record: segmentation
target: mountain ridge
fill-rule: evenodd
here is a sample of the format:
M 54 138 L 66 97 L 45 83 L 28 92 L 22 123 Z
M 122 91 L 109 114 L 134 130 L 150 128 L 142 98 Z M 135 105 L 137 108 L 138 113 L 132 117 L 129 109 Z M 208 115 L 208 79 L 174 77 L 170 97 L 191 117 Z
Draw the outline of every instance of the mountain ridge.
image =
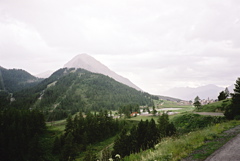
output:
M 217 99 L 219 93 L 225 89 L 224 87 L 220 87 L 216 85 L 212 84 L 207 84 L 209 85 L 200 86 L 195 88 L 191 87 L 176 87 L 169 90 L 164 93 L 164 94 L 169 96 L 174 97 L 185 100 L 192 100 L 197 96 L 199 96 L 201 100 L 202 99 Z M 227 87 L 228 88 L 230 92 L 232 92 L 234 87 L 232 85 Z
M 43 80 L 32 75 L 26 71 L 21 69 L 5 69 L 5 68 L 0 66 L 0 90 L 6 91 L 11 93 L 19 91 L 26 88 L 31 87 L 39 83 L 39 82 Z

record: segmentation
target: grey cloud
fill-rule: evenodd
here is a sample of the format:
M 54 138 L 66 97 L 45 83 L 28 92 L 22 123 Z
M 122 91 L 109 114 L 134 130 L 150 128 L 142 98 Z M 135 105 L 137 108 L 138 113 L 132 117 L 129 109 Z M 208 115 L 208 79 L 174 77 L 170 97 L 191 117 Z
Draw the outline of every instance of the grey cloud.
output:
M 239 30 L 240 26 L 240 3 L 236 0 L 231 0 L 193 1 L 189 0 L 179 1 L 177 0 L 161 1 L 132 0 L 114 1 L 106 0 L 100 1 L 96 0 L 84 1 L 71 0 L 67 2 L 61 1 L 32 1 L 28 0 L 18 1 L 12 1 L 2 0 L 0 3 L 0 31 L 1 35 L 0 40 L 0 65 L 5 65 L 9 67 L 22 67 L 34 73 L 39 73 L 51 69 L 56 69 L 60 67 L 77 54 L 83 53 L 87 53 L 95 57 L 115 71 L 129 78 L 140 87 L 150 92 L 159 93 L 162 89 L 177 86 L 195 86 L 211 83 L 219 85 L 230 84 L 235 80 L 239 73 L 237 69 L 239 69 L 240 34 Z M 26 65 L 28 61 L 31 60 L 32 64 Z

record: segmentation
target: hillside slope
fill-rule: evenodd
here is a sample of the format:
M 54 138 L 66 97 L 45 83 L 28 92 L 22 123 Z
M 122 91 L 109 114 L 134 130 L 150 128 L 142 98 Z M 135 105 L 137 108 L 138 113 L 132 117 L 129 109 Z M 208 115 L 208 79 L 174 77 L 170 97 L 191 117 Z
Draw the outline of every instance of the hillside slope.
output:
M 14 94 L 16 101 L 12 102 L 11 106 L 21 108 L 36 108 L 41 109 L 53 115 L 54 114 L 59 116 L 53 116 L 56 117 L 61 118 L 65 116 L 69 113 L 74 113 L 80 110 L 83 111 L 87 111 L 92 110 L 97 111 L 104 108 L 104 109 L 117 110 L 121 106 L 129 104 L 147 105 L 151 106 L 153 103 L 152 99 L 156 99 L 158 98 L 147 93 L 142 92 L 123 84 L 118 82 L 111 78 L 102 74 L 92 73 L 83 69 L 65 68 L 57 71 L 50 77 L 41 82 L 41 83 L 33 88 L 22 91 Z
M 19 91 L 26 88 L 31 87 L 39 83 L 39 82 L 43 80 L 38 78 L 21 69 L 6 69 L 2 67 L 0 67 L 0 90 L 6 91 L 12 93 L 18 91 Z

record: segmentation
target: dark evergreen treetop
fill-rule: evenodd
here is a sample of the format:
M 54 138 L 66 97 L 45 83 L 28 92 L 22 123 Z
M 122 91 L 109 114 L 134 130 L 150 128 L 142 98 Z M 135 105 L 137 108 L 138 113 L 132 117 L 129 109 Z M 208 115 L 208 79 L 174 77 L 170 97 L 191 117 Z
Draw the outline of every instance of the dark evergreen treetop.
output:
M 234 92 L 234 93 L 231 94 L 232 100 L 231 104 L 226 106 L 225 108 L 224 106 L 225 110 L 224 114 L 228 120 L 229 118 L 230 120 L 235 118 L 238 119 L 240 118 L 240 79 L 239 77 L 236 81 Z
M 37 160 L 43 160 L 38 152 L 45 150 L 39 145 L 39 137 L 45 133 L 46 127 L 44 118 L 43 114 L 36 110 L 25 110 L 9 109 L 0 112 L 0 156 L 1 160 L 8 161 L 14 161 Z
M 224 100 L 229 96 L 223 91 L 222 90 L 219 94 L 218 99 L 218 101 Z

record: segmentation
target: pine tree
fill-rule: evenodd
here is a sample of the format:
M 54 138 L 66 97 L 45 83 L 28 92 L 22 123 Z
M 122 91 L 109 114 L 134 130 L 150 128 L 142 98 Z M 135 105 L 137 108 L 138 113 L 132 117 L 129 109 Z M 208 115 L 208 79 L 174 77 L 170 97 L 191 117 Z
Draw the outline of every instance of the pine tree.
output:
M 236 81 L 234 92 L 231 96 L 232 96 L 232 101 L 230 105 L 226 107 L 225 106 L 225 110 L 224 114 L 227 119 L 231 119 L 230 120 L 235 118 L 236 117 L 240 117 L 240 79 L 239 77 Z
M 226 93 L 223 91 L 222 90 L 219 94 L 218 99 L 218 101 L 225 100 L 227 97 Z
M 66 137 L 64 141 L 64 145 L 62 151 L 62 155 L 61 159 L 64 161 L 71 161 L 75 160 L 75 159 L 77 155 L 77 146 L 74 142 L 73 139 L 74 139 L 71 133 L 69 133 Z
M 129 145 L 130 153 L 135 153 L 139 151 L 138 141 L 137 136 L 138 136 L 137 129 L 136 125 L 135 125 L 131 128 L 129 138 L 130 141 L 128 145 Z
M 29 151 L 30 157 L 29 155 L 29 160 L 39 161 L 44 160 L 40 157 L 43 155 L 43 150 L 40 144 L 39 139 L 39 135 L 38 137 L 37 133 L 31 141 L 29 147 Z
M 138 124 L 137 129 L 137 145 L 139 149 L 138 148 L 138 153 L 141 149 L 143 150 L 145 149 L 144 144 L 144 142 L 146 138 L 146 134 L 147 128 L 146 129 L 148 122 L 145 122 L 141 120 Z
M 227 99 L 230 95 L 228 88 L 225 88 L 225 90 L 220 92 L 219 97 L 218 95 L 218 99 L 219 101 Z
M 226 86 L 224 93 L 225 92 L 226 97 L 227 99 L 230 95 L 230 93 L 227 87 Z
M 125 127 L 121 132 L 119 136 L 117 138 L 114 143 L 114 145 L 113 149 L 114 149 L 113 153 L 114 155 L 118 154 L 123 157 L 129 155 L 130 155 L 130 147 L 129 145 L 131 142 L 128 135 L 127 134 L 127 130 Z
M 54 141 L 53 146 L 52 152 L 53 154 L 57 154 L 61 153 L 61 141 L 59 137 L 56 137 Z
M 156 124 L 153 118 L 152 118 L 149 123 L 148 130 L 147 129 L 148 143 L 147 141 L 148 148 L 153 148 L 156 143 L 158 142 L 159 134 Z
M 69 115 L 66 121 L 65 133 L 66 137 L 68 134 L 73 132 L 74 125 L 73 124 L 72 116 L 70 115 Z
M 151 112 L 149 108 L 150 107 L 147 107 L 147 111 L 150 115 Z
M 154 105 L 153 108 L 153 115 L 155 116 L 156 115 L 157 111 Z
M 198 96 L 194 99 L 194 103 L 192 104 L 196 107 L 197 111 L 201 105 L 199 96 Z
M 172 125 L 174 124 L 169 122 L 169 118 L 167 113 L 163 113 L 162 116 L 159 116 L 158 121 L 159 125 L 158 123 L 158 128 L 160 136 L 160 138 L 167 137 L 165 136 L 170 136 L 176 133 L 176 129 L 174 125 Z

